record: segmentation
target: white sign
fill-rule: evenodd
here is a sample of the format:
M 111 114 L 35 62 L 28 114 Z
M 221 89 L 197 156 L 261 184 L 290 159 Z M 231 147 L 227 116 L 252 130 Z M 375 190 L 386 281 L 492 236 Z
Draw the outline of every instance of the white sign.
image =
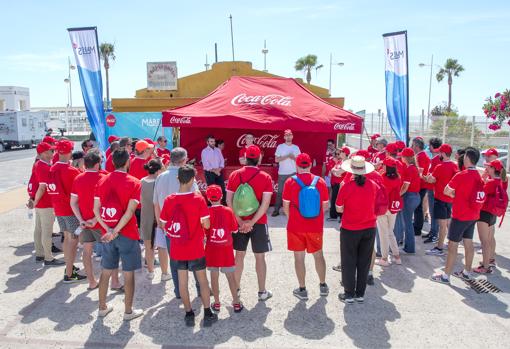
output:
M 407 51 L 406 44 L 406 34 L 402 33 L 397 35 L 389 36 L 384 36 L 385 58 L 385 70 L 394 73 L 399 76 L 407 75 L 407 57 L 405 56 Z
M 147 62 L 147 90 L 177 90 L 177 69 L 176 62 Z

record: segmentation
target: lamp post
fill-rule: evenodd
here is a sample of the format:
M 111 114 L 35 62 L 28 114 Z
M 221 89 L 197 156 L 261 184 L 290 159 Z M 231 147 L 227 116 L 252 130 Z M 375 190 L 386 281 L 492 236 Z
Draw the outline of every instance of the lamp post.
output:
M 64 81 L 68 86 L 68 102 L 66 110 L 66 129 L 68 128 L 69 120 L 68 111 L 70 108 L 71 112 L 71 116 L 73 114 L 72 107 L 72 85 L 71 74 L 71 70 L 75 70 L 76 68 L 75 66 L 71 64 L 70 58 L 68 55 L 68 77 L 64 79 Z M 70 122 L 71 128 L 72 130 L 73 128 L 72 117 Z
M 333 63 L 332 58 L 332 53 L 330 53 L 329 76 L 329 94 L 331 97 L 331 93 L 332 75 L 332 69 Z M 342 62 L 341 62 L 334 63 L 335 66 L 340 66 L 340 67 L 344 66 L 344 63 Z

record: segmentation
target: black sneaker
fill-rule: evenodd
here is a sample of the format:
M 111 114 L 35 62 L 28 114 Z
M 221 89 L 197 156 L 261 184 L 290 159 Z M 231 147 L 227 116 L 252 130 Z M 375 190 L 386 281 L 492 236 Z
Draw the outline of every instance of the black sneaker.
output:
M 369 274 L 367 278 L 367 285 L 372 285 L 370 286 L 374 285 L 374 279 L 373 275 Z
M 79 268 L 74 265 L 73 266 L 73 273 L 74 273 L 80 270 L 80 268 Z
M 54 245 L 53 244 L 51 249 L 52 253 L 62 253 L 63 251 Z
M 204 314 L 203 326 L 205 327 L 209 327 L 218 320 L 218 318 L 217 314 L 213 313 L 208 314 L 210 315 Z
M 431 237 L 431 235 L 432 234 L 429 233 L 425 234 L 421 236 L 423 239 L 427 239 Z
M 54 259 L 50 261 L 46 261 L 45 259 L 44 264 L 46 266 L 58 266 L 65 265 L 65 261 L 56 259 Z
M 427 237 L 427 238 L 423 240 L 423 243 L 428 244 L 426 243 L 431 243 L 435 242 L 435 238 L 432 236 L 431 236 Z
M 83 275 L 77 274 L 79 273 L 74 272 L 71 277 L 64 275 L 63 283 L 67 284 L 79 282 L 84 280 L 88 278 L 87 277 Z
M 272 217 L 276 217 L 279 216 L 280 212 L 279 214 L 279 210 L 274 210 L 272 214 L 271 215 Z
M 36 262 L 40 262 L 44 261 L 44 257 L 42 257 L 36 256 L 35 259 Z
M 349 305 L 354 304 L 354 299 L 351 297 L 348 298 L 344 293 L 340 293 L 338 296 L 339 300 L 344 303 Z
M 188 327 L 194 327 L 195 323 L 195 315 L 193 311 L 186 313 L 184 320 L 185 320 L 185 325 Z

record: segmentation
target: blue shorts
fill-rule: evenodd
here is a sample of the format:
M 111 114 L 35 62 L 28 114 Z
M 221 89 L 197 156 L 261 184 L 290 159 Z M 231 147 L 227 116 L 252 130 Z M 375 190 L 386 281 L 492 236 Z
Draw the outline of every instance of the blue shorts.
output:
M 120 235 L 109 243 L 104 243 L 103 247 L 101 264 L 102 268 L 110 270 L 117 269 L 119 266 L 119 258 L 122 262 L 122 269 L 127 272 L 136 270 L 142 268 L 141 259 L 141 251 L 139 242 Z

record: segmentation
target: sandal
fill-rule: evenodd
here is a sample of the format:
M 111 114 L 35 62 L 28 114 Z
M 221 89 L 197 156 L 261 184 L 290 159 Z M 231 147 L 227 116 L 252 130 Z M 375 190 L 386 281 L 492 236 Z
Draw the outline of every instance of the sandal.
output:
M 91 291 L 97 289 L 99 287 L 99 283 L 97 283 L 95 287 L 87 287 L 87 291 Z
M 111 287 L 110 289 L 113 291 L 121 293 L 124 293 L 125 289 L 124 291 L 124 285 L 119 286 L 121 287 Z
M 240 313 L 244 308 L 243 304 L 240 301 L 239 303 L 234 303 L 233 305 L 235 314 L 236 313 Z
M 217 302 L 216 302 L 211 305 L 211 309 L 215 312 L 219 312 L 221 307 L 221 303 Z
M 473 269 L 473 272 L 480 274 L 490 274 L 494 271 L 489 267 L 490 268 L 485 268 L 483 265 Z

